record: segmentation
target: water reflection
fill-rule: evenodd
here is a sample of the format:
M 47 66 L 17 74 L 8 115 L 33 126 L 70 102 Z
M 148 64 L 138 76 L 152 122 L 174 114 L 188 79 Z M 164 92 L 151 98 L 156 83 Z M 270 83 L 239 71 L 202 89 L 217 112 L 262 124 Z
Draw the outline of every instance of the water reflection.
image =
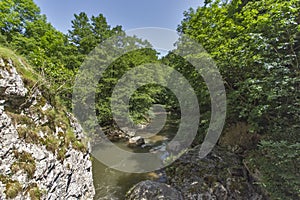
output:
M 139 182 L 144 180 L 151 179 L 150 175 L 146 174 L 135 174 L 122 172 L 109 168 L 97 160 L 95 158 L 93 161 L 93 172 L 94 184 L 96 192 L 96 195 L 94 199 L 100 200 L 117 200 L 124 199 L 124 197 L 127 191 L 135 184 Z

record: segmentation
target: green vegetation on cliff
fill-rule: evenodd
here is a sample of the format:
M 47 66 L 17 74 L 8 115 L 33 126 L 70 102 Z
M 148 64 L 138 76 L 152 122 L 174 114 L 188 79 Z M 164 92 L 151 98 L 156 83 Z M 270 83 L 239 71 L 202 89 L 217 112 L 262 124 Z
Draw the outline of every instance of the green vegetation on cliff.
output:
M 1 101 L 0 105 L 1 119 L 1 146 L 3 149 L 1 152 L 1 171 L 0 180 L 2 184 L 0 191 L 1 198 L 5 193 L 6 198 L 16 198 L 28 196 L 32 199 L 41 199 L 45 194 L 45 189 L 43 181 L 48 178 L 47 170 L 49 163 L 52 163 L 52 171 L 58 165 L 65 166 L 68 161 L 70 156 L 87 155 L 86 159 L 89 159 L 86 140 L 83 136 L 79 126 L 74 118 L 69 114 L 67 109 L 63 104 L 60 97 L 55 95 L 51 87 L 44 78 L 33 69 L 22 56 L 17 56 L 13 51 L 6 48 L 0 47 L 0 57 Z M 61 168 L 60 177 L 64 170 L 75 170 L 68 167 L 68 169 Z M 41 171 L 44 177 L 39 179 Z M 80 170 L 80 166 L 76 166 L 76 170 Z M 44 188 L 41 191 L 40 187 Z

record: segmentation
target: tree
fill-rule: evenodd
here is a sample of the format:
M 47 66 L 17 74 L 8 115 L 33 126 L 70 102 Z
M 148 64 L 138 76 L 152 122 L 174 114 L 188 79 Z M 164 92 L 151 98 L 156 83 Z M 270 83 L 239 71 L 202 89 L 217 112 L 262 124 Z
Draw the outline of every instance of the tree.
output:
M 200 8 L 196 11 L 191 10 L 185 13 L 185 18 L 178 29 L 180 33 L 186 34 L 193 38 L 203 45 L 215 60 L 225 81 L 229 105 L 228 121 L 245 121 L 252 125 L 252 131 L 271 133 L 276 137 L 287 128 L 287 122 L 293 130 L 294 136 L 290 138 L 292 142 L 298 129 L 297 122 L 300 116 L 295 112 L 299 111 L 299 106 L 297 102 L 299 96 L 297 76 L 299 78 L 299 48 L 297 48 L 298 41 L 296 40 L 299 35 L 299 1 L 285 1 L 281 2 L 273 0 L 250 1 L 246 2 L 236 0 L 226 4 L 216 1 L 205 7 Z M 294 113 L 288 119 L 285 113 Z M 274 127 L 276 131 L 274 134 Z
M 185 17 L 178 29 L 181 34 L 186 34 L 203 45 L 214 59 L 220 70 L 226 86 L 228 107 L 227 114 L 227 124 L 241 122 L 245 122 L 252 127 L 247 131 L 259 133 L 264 140 L 257 149 L 244 154 L 251 170 L 260 171 L 259 183 L 269 194 L 271 198 L 288 199 L 299 199 L 299 175 L 297 165 L 299 155 L 300 109 L 300 72 L 299 59 L 300 53 L 299 49 L 300 21 L 300 2 L 296 0 L 287 1 L 265 0 L 254 1 L 250 0 L 234 0 L 227 3 L 219 1 L 207 2 L 206 6 L 185 13 Z M 283 188 L 289 188 L 290 192 L 285 192 Z
M 139 49 L 125 54 L 112 63 L 105 71 L 99 82 L 97 86 L 97 111 L 100 123 L 103 125 L 110 125 L 114 123 L 111 108 L 111 103 L 114 101 L 122 101 L 123 97 L 128 96 L 128 89 L 132 86 L 133 82 L 128 82 L 128 88 L 121 93 L 119 93 L 117 99 L 112 99 L 112 93 L 119 79 L 127 72 L 135 67 L 145 64 L 153 63 L 158 62 L 157 52 L 150 48 L 149 44 L 144 42 L 138 38 L 130 37 L 124 35 L 123 41 L 129 42 L 119 47 L 120 49 L 127 48 L 132 48 L 135 46 L 143 46 L 146 48 Z M 148 85 L 141 88 L 131 96 L 130 105 L 130 109 L 132 117 L 136 122 L 144 121 L 148 119 L 145 113 L 147 112 L 152 104 L 156 102 L 155 95 L 160 92 L 159 86 Z M 122 113 L 124 107 L 118 106 L 118 113 Z M 136 78 L 136 75 L 132 76 Z
M 117 26 L 113 28 L 111 28 L 102 13 L 97 16 L 93 16 L 89 19 L 86 13 L 82 12 L 74 15 L 75 19 L 72 22 L 72 29 L 68 31 L 68 37 L 71 44 L 76 51 L 73 53 L 79 62 L 75 68 L 78 68 L 84 60 L 86 55 L 87 55 L 99 44 L 113 35 L 122 33 L 123 31 L 121 26 Z
M 97 42 L 94 34 L 93 33 L 93 28 L 87 15 L 83 12 L 82 11 L 79 15 L 75 14 L 74 16 L 75 18 L 72 22 L 72 30 L 69 30 L 69 38 L 71 43 L 75 45 L 78 49 L 78 52 L 81 54 L 86 55 L 96 46 Z
M 97 17 L 93 16 L 91 17 L 92 27 L 92 31 L 95 36 L 97 43 L 97 44 L 104 40 L 108 38 L 112 35 L 111 29 L 107 22 L 105 16 L 104 18 L 103 14 L 99 14 Z
M 40 13 L 40 9 L 38 7 L 33 1 L 34 0 L 8 0 L 6 1 L 0 1 L 0 26 L 1 34 L 6 35 L 9 42 L 11 41 L 12 37 L 15 33 L 20 33 L 24 32 L 26 25 L 30 22 L 34 22 L 32 21 L 36 20 Z

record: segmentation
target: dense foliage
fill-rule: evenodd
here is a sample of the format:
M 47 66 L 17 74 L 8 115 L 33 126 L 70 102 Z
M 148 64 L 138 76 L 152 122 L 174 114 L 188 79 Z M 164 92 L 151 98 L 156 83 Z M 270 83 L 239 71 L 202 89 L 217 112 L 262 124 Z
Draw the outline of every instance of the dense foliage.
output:
M 300 198 L 299 152 L 300 114 L 300 6 L 299 0 L 282 1 L 278 0 L 250 0 L 214 1 L 210 0 L 196 10 L 190 9 L 184 13 L 184 18 L 178 29 L 178 33 L 187 35 L 201 44 L 214 59 L 223 77 L 226 89 L 228 106 L 226 126 L 241 122 L 249 125 L 249 133 L 258 134 L 265 140 L 251 152 L 245 154 L 249 166 L 258 169 L 261 173 L 258 181 L 272 199 L 295 199 Z M 72 87 L 76 73 L 88 54 L 101 42 L 114 35 L 121 34 L 130 44 L 145 47 L 126 54 L 111 64 L 97 85 L 96 107 L 100 124 L 111 126 L 114 122 L 110 107 L 112 91 L 118 80 L 129 70 L 137 66 L 148 63 L 161 63 L 171 66 L 187 78 L 197 95 L 202 116 L 198 140 L 200 142 L 204 132 L 208 127 L 210 115 L 210 97 L 205 83 L 190 63 L 172 53 L 160 59 L 148 43 L 137 38 L 125 36 L 121 26 L 110 27 L 103 15 L 88 17 L 86 13 L 75 14 L 72 23 L 72 27 L 66 35 L 55 29 L 47 20 L 33 0 L 0 0 L 0 44 L 11 48 L 26 57 L 39 73 L 45 77 L 51 87 L 53 95 L 60 95 L 63 102 L 71 109 Z M 170 110 L 180 114 L 180 108 L 174 95 L 168 89 L 154 85 L 142 87 L 131 97 L 131 114 L 133 119 L 139 122 L 150 119 L 146 114 L 153 103 L 163 103 Z M 173 80 L 175 85 L 177 80 Z
M 30 64 L 34 66 L 36 70 L 46 78 L 54 96 L 59 95 L 64 103 L 71 109 L 72 93 L 72 86 L 77 72 L 88 54 L 97 46 L 102 42 L 114 35 L 123 35 L 132 45 L 139 46 L 143 46 L 148 49 L 133 52 L 123 56 L 112 64 L 106 71 L 103 78 L 99 82 L 97 93 L 97 110 L 101 124 L 113 124 L 110 106 L 110 96 L 113 88 L 121 76 L 127 71 L 136 66 L 146 63 L 158 61 L 157 52 L 151 49 L 150 44 L 137 38 L 125 36 L 121 26 L 111 27 L 107 22 L 105 17 L 101 14 L 89 18 L 86 13 L 82 12 L 78 14 L 74 14 L 74 18 L 71 22 L 73 27 L 65 35 L 54 28 L 51 24 L 47 22 L 46 16 L 40 14 L 40 10 L 32 0 L 26 1 L 13 0 L 11 1 L 1 1 L 0 4 L 1 15 L 0 26 L 1 31 L 0 40 L 2 46 L 7 46 L 13 49 L 27 58 Z M 158 99 L 154 97 L 158 90 L 158 86 L 151 86 L 140 89 L 139 94 L 132 98 L 132 114 L 134 120 L 141 121 L 146 120 L 145 112 L 149 109 L 150 105 Z M 145 106 L 137 106 L 138 104 Z
M 76 72 L 87 54 L 98 44 L 109 37 L 114 33 L 117 33 L 122 31 L 120 26 L 112 28 L 107 24 L 105 17 L 101 14 L 97 16 L 93 16 L 89 19 L 85 13 L 75 14 L 72 23 L 72 28 L 68 34 L 64 34 L 54 28 L 47 20 L 45 15 L 40 14 L 40 10 L 32 0 L 13 0 L 9 1 L 0 1 L 0 9 L 1 13 L 0 26 L 0 37 L 1 45 L 10 47 L 19 53 L 27 57 L 28 61 L 48 80 L 54 95 L 60 95 L 65 104 L 70 108 L 71 104 L 71 100 L 72 86 Z
M 191 10 L 185 14 L 186 16 L 179 28 L 180 33 L 187 34 L 201 43 L 208 52 L 212 55 L 220 69 L 226 85 L 229 105 L 228 121 L 246 121 L 252 125 L 252 130 L 264 133 L 268 133 L 275 139 L 283 138 L 292 141 L 298 140 L 296 133 L 299 132 L 299 121 L 300 117 L 299 102 L 299 53 L 299 43 L 297 39 L 300 35 L 299 30 L 299 1 L 276 1 L 272 0 L 250 1 L 243 5 L 241 1 L 235 0 L 228 4 L 223 4 L 217 1 L 200 8 L 196 11 Z M 285 134 L 281 136 L 284 131 Z
M 261 177 L 257 177 L 258 184 L 265 190 L 266 190 L 272 199 L 298 199 L 299 197 L 300 180 L 299 177 L 300 147 L 300 143 L 290 144 L 285 141 L 276 142 L 268 141 L 262 141 L 260 145 L 258 150 L 251 152 L 252 155 L 247 157 L 245 161 L 251 169 L 255 169 L 256 173 L 258 171 L 263 174 Z
M 234 0 L 226 3 L 219 1 L 206 1 L 205 6 L 186 12 L 185 17 L 178 29 L 180 33 L 187 34 L 203 45 L 216 62 L 224 79 L 226 85 L 228 106 L 227 117 L 227 125 L 239 122 L 245 122 L 250 125 L 249 132 L 258 133 L 266 140 L 271 142 L 262 142 L 257 152 L 249 156 L 261 173 L 260 183 L 265 186 L 271 197 L 275 199 L 300 198 L 299 174 L 299 159 L 300 107 L 300 68 L 299 64 L 300 48 L 300 2 L 297 0 L 285 1 L 269 0 L 251 1 Z

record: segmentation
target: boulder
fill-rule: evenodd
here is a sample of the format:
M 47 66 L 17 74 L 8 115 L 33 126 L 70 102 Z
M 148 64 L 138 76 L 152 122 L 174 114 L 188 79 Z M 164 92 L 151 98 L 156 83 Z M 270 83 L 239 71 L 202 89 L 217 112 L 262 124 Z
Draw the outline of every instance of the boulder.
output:
M 166 169 L 168 179 L 167 184 L 179 189 L 184 199 L 215 199 L 230 200 L 228 199 L 243 200 L 245 199 L 254 200 L 266 199 L 259 191 L 257 187 L 249 176 L 247 170 L 244 166 L 240 157 L 224 148 L 216 146 L 205 158 L 200 158 L 199 154 L 200 146 L 199 146 L 192 149 L 187 152 Z
M 138 147 L 143 145 L 144 144 L 145 144 L 144 138 L 143 138 L 140 136 L 137 136 L 130 138 L 128 142 L 128 146 L 131 147 Z
M 183 200 L 181 193 L 174 188 L 169 185 L 162 183 L 146 180 L 148 181 L 143 181 L 137 184 L 131 189 L 130 189 L 126 195 L 126 200 L 142 200 L 140 199 L 147 200 Z

